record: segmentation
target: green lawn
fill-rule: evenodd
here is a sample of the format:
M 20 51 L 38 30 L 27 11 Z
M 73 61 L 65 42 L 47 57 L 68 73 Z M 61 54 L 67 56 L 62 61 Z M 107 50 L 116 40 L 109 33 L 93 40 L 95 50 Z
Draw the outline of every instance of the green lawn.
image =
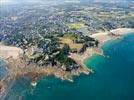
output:
M 84 25 L 83 23 L 69 23 L 71 24 L 66 24 L 66 26 L 72 29 L 73 28 L 77 29 L 85 26 Z

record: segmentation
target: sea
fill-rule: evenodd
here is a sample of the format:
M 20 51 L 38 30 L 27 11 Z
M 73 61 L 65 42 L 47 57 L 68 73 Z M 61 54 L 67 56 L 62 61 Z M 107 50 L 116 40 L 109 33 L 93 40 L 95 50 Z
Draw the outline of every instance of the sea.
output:
M 53 76 L 42 76 L 38 81 L 37 79 L 37 84 L 35 87 L 31 85 L 31 80 L 29 77 L 23 76 L 18 78 L 12 83 L 12 87 L 7 91 L 7 94 L 4 100 L 134 100 L 134 34 L 132 33 L 128 33 L 130 34 L 125 35 L 118 39 L 114 40 L 110 40 L 106 42 L 105 43 L 102 48 L 104 53 L 104 56 L 99 55 L 95 54 L 91 57 L 86 59 L 84 62 L 87 67 L 91 68 L 96 72 L 89 75 L 80 74 L 82 75 L 75 77 L 73 77 L 74 81 L 75 82 L 70 82 L 61 80 Z

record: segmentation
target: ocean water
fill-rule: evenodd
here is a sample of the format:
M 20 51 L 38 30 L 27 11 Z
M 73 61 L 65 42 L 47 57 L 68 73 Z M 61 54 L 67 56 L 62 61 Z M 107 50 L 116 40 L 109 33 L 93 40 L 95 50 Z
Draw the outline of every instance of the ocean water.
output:
M 40 78 L 37 82 L 38 83 L 36 87 L 32 87 L 30 84 L 30 79 L 25 76 L 22 77 L 17 79 L 12 88 L 8 91 L 8 95 L 6 96 L 5 100 L 134 100 L 134 34 L 128 34 L 119 39 L 115 40 L 111 40 L 105 43 L 103 47 L 105 57 L 97 55 L 93 55 L 90 59 L 88 58 L 86 59 L 84 63 L 89 67 L 93 69 L 94 69 L 95 73 L 88 75 L 83 75 L 83 74 L 79 77 L 74 77 L 74 82 L 63 81 L 54 77 L 55 76 L 44 77 Z
M 1 80 L 8 75 L 8 70 L 7 72 L 5 65 L 6 67 L 6 64 L 2 58 L 0 58 L 0 80 Z

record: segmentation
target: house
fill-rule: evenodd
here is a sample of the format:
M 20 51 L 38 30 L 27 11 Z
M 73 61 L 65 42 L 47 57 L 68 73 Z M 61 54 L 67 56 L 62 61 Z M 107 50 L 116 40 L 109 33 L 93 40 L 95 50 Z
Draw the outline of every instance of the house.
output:
M 36 54 L 37 53 L 43 53 L 43 49 L 42 48 L 38 48 L 34 47 L 32 49 L 32 55 Z

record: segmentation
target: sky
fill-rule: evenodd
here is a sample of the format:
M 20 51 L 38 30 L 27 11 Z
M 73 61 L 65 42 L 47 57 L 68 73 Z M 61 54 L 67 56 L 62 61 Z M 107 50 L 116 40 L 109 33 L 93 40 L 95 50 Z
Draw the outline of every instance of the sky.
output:
M 30 2 L 34 3 L 38 2 L 37 3 L 39 2 L 48 3 L 60 3 L 69 2 L 67 3 L 74 2 L 72 3 L 76 2 L 77 3 L 81 1 L 79 0 L 0 0 L 0 3 L 3 4 L 17 3 L 32 3 Z
M 102 2 L 113 2 L 122 1 L 120 2 L 129 1 L 134 1 L 134 0 L 0 0 L 1 5 L 2 4 L 13 3 L 19 3 L 26 2 L 24 3 L 33 2 L 39 2 L 48 3 L 49 2 L 54 3 L 52 2 L 56 3 L 54 2 L 59 3 L 63 2 L 62 3 L 64 2 L 69 3 L 71 2 L 76 3 L 87 1 L 91 1 Z

